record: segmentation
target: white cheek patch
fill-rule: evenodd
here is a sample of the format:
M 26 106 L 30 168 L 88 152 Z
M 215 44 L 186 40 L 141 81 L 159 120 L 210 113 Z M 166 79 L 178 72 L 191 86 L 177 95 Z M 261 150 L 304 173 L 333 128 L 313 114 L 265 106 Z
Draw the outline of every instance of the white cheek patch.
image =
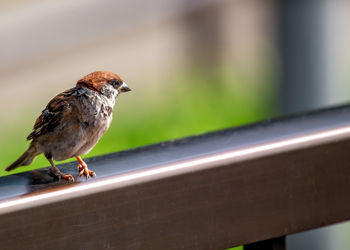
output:
M 103 95 L 100 97 L 104 98 L 108 105 L 109 106 L 112 108 L 113 108 L 115 104 L 115 100 L 119 93 L 120 92 L 111 85 L 107 84 L 102 88 L 102 90 L 101 91 Z

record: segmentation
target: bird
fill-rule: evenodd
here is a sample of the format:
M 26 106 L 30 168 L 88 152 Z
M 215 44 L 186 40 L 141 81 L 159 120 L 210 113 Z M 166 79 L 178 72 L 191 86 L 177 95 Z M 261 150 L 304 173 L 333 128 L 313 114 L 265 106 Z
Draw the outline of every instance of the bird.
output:
M 69 89 L 55 96 L 47 105 L 35 122 L 32 132 L 28 135 L 27 140 L 31 140 L 29 147 L 17 160 L 5 168 L 7 172 L 21 166 L 27 166 L 31 164 L 36 156 L 43 153 L 51 165 L 50 169 L 52 174 L 60 180 L 63 179 L 70 182 L 75 181 L 72 175 L 62 173 L 55 165 L 53 160 L 60 161 L 75 157 L 79 163 L 78 166 L 79 177 L 84 175 L 87 178 L 96 176 L 95 172 L 88 169 L 87 164 L 82 160 L 81 155 L 87 154 L 97 143 L 102 136 L 108 129 L 111 123 L 116 99 L 119 94 L 126 92 L 131 91 L 128 85 L 124 82 L 120 76 L 114 73 L 106 71 L 95 71 L 78 80 L 75 87 Z

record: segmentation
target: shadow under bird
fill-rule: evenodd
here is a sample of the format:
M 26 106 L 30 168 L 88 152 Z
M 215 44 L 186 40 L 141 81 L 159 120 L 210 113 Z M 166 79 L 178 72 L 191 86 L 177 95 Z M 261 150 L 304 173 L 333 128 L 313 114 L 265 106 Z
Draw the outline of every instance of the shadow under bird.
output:
M 116 74 L 105 71 L 97 71 L 87 75 L 78 81 L 75 87 L 60 93 L 51 100 L 36 121 L 32 131 L 27 138 L 27 140 L 32 140 L 27 150 L 14 162 L 4 170 L 10 171 L 18 167 L 30 165 L 36 156 L 43 153 L 50 163 L 52 172 L 57 178 L 69 181 L 74 181 L 73 175 L 68 174 L 64 174 L 54 165 L 53 160 L 60 161 L 75 157 L 79 163 L 78 167 L 79 175 L 87 178 L 95 176 L 94 172 L 89 170 L 85 162 L 81 159 L 81 155 L 86 154 L 94 147 L 101 137 L 107 130 L 111 123 L 113 110 L 116 98 L 120 93 L 127 92 L 131 90 L 125 82 Z

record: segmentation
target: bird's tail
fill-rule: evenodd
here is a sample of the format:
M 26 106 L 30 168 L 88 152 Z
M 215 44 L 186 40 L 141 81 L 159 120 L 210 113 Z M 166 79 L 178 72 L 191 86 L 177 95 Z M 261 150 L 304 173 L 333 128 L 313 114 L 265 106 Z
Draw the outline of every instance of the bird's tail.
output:
M 10 171 L 18 167 L 22 166 L 26 166 L 32 163 L 32 162 L 37 155 L 40 154 L 40 153 L 33 144 L 32 142 L 31 144 L 27 150 L 14 162 L 8 166 L 5 170 L 8 171 Z

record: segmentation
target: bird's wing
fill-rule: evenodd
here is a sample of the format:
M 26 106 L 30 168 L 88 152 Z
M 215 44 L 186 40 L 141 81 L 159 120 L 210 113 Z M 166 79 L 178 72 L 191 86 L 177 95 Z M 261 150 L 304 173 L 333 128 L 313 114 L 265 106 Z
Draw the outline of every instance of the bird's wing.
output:
M 36 138 L 53 130 L 60 123 L 62 119 L 66 114 L 70 112 L 72 101 L 71 103 L 72 98 L 71 98 L 74 88 L 73 88 L 59 94 L 52 99 L 48 104 L 36 121 L 33 128 L 33 131 L 28 135 L 27 140 L 35 139 Z

